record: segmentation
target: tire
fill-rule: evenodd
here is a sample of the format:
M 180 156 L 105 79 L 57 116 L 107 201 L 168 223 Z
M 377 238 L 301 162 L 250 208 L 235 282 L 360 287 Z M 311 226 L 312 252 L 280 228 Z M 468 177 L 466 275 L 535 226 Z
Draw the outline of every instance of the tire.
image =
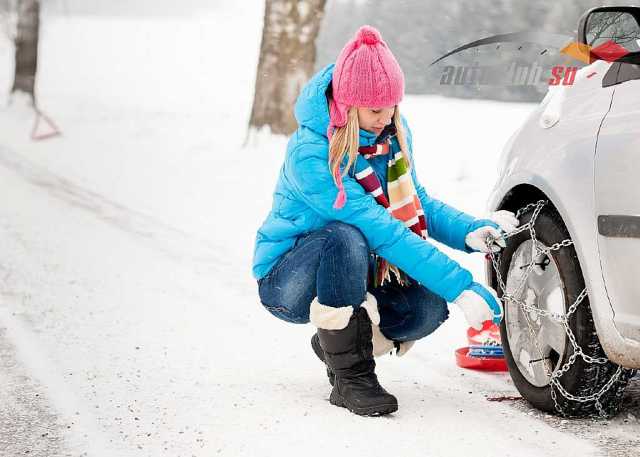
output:
M 510 318 L 505 302 L 505 316 L 500 326 L 503 347 L 512 380 L 523 398 L 536 408 L 543 411 L 568 417 L 601 416 L 612 416 L 618 413 L 621 406 L 624 390 L 630 378 L 635 374 L 634 370 L 622 369 L 619 377 L 599 399 L 599 404 L 594 400 L 583 402 L 567 399 L 555 385 L 535 385 L 523 370 L 522 353 L 519 357 L 520 368 L 511 349 L 506 327 L 523 326 L 512 304 Z M 580 398 L 598 393 L 616 373 L 619 366 L 611 362 L 603 364 L 587 363 L 578 355 L 568 371 L 558 378 L 560 384 L 570 394 Z M 574 245 L 570 245 L 551 252 L 551 259 L 544 259 L 553 264 L 553 274 L 561 286 L 556 289 L 564 301 L 563 315 L 584 289 L 585 284 Z M 578 345 L 586 355 L 599 358 L 606 358 L 595 329 L 588 296 L 583 299 L 569 319 L 568 323 Z M 569 234 L 559 214 L 547 204 L 542 209 L 535 222 L 536 239 L 547 247 L 569 238 Z M 498 269 L 506 285 L 510 266 L 516 252 L 521 245 L 531 239 L 530 232 L 526 230 L 507 239 L 507 245 L 498 256 Z M 564 365 L 575 351 L 567 337 L 563 355 L 560 350 L 555 361 L 551 355 L 546 358 L 556 370 Z M 529 223 L 535 210 L 531 209 L 520 216 L 521 225 Z M 498 293 L 501 298 L 505 292 L 498 286 Z M 514 336 L 513 344 L 521 344 Z

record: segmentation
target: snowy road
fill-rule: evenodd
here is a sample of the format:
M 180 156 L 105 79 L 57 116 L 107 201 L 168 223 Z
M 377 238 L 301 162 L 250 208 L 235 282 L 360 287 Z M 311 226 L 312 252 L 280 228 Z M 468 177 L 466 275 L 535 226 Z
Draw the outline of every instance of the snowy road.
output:
M 50 400 L 45 396 L 43 386 L 38 384 L 34 376 L 18 359 L 15 345 L 9 343 L 7 336 L 8 329 L 3 319 L 0 330 L 0 395 L 0 402 L 3 406 L 0 410 L 0 448 L 3 456 L 11 456 L 24 455 L 28 449 L 30 455 L 41 456 L 60 456 L 65 455 L 67 450 L 62 441 L 65 433 L 63 426 L 59 421 L 59 416 L 50 404 Z
M 626 414 L 640 415 L 638 388 L 631 392 L 629 410 L 606 424 L 583 421 L 566 423 L 531 410 L 521 402 L 487 402 L 485 396 L 517 395 L 506 375 L 477 373 L 458 369 L 453 362 L 451 343 L 463 326 L 457 314 L 406 358 L 379 358 L 380 380 L 399 397 L 400 411 L 392 417 L 379 419 L 359 418 L 328 404 L 329 388 L 321 368 L 306 344 L 312 330 L 309 326 L 288 326 L 276 321 L 258 307 L 251 279 L 234 277 L 239 270 L 232 255 L 226 266 L 219 261 L 220 250 L 199 239 L 78 186 L 15 153 L 0 149 L 0 181 L 7 190 L 0 198 L 0 227 L 4 239 L 0 264 L 0 345 L 3 364 L 4 406 L 0 443 L 8 445 L 9 455 L 18 455 L 29 449 L 32 455 L 76 455 L 82 451 L 94 455 L 272 455 L 285 449 L 292 454 L 322 455 L 331 450 L 407 455 L 563 455 L 569 450 L 581 455 L 605 455 L 603 448 L 618 447 L 620 456 L 637 449 L 640 424 Z

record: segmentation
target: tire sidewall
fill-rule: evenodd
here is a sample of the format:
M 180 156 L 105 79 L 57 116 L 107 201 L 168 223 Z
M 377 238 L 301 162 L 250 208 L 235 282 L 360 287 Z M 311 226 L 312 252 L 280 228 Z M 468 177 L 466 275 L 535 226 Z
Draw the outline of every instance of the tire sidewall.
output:
M 552 389 L 550 384 L 543 387 L 534 386 L 524 377 L 517 365 L 509 345 L 506 326 L 507 313 L 500 326 L 503 347 L 509 371 L 515 386 L 525 399 L 538 408 L 545 411 L 556 412 L 556 407 L 552 395 Z M 574 302 L 585 287 L 584 281 L 574 246 L 570 244 L 550 253 L 558 268 L 566 312 L 569 306 Z M 544 206 L 536 218 L 534 226 L 537 240 L 549 247 L 570 237 L 559 215 Z M 530 232 L 526 230 L 508 239 L 506 248 L 501 251 L 499 262 L 499 268 L 501 276 L 505 282 L 513 255 L 520 245 L 531 238 Z M 575 335 L 577 344 L 581 347 L 586 333 L 591 336 L 589 325 L 590 320 L 585 321 L 582 310 L 589 307 L 588 298 L 585 297 L 569 320 L 569 326 Z M 560 383 L 569 392 L 573 392 L 579 389 L 580 375 L 583 369 L 583 361 L 579 356 L 569 370 L 560 377 Z M 573 347 L 567 339 L 560 367 L 565 364 L 573 352 Z M 521 216 L 520 221 L 521 225 L 529 223 L 534 211 L 530 211 Z M 504 290 L 498 290 L 498 295 L 502 297 Z M 561 393 L 557 392 L 558 398 Z

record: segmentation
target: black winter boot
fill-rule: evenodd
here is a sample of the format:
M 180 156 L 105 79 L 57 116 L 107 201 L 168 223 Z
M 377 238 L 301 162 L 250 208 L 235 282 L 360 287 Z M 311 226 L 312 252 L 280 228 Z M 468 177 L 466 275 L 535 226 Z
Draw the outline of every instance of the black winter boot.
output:
M 335 382 L 330 397 L 330 402 L 335 405 L 345 407 L 355 414 L 367 416 L 383 415 L 397 411 L 398 407 L 397 399 L 386 391 L 379 383 L 375 371 L 372 340 L 372 322 L 369 316 L 368 310 L 361 306 L 354 311 L 353 307 L 332 308 L 320 305 L 320 309 L 316 308 L 315 321 L 322 323 L 323 319 L 317 315 L 324 313 L 331 317 L 325 320 L 329 329 L 318 326 L 318 337 L 321 348 L 324 352 L 325 363 L 335 375 Z
M 319 338 L 316 332 L 311 339 L 311 345 L 313 350 L 316 355 L 325 365 L 328 378 L 332 387 L 335 382 L 335 374 L 331 370 L 327 364 L 326 366 L 324 352 L 320 345 Z

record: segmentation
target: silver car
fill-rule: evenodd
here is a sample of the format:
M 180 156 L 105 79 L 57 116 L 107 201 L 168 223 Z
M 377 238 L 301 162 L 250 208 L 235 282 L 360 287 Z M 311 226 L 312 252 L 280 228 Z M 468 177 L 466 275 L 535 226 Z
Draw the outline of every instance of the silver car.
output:
M 524 398 L 541 410 L 575 416 L 616 414 L 621 405 L 623 390 L 640 363 L 640 7 L 605 7 L 591 9 L 579 21 L 578 42 L 593 47 L 612 41 L 630 52 L 618 60 L 598 60 L 579 70 L 573 85 L 552 87 L 545 98 L 507 143 L 499 164 L 499 178 L 487 203 L 491 210 L 505 209 L 519 213 L 522 227 L 508 235 L 507 249 L 487 260 L 487 280 L 501 295 L 505 304 L 505 315 L 501 328 L 503 346 L 512 379 Z

